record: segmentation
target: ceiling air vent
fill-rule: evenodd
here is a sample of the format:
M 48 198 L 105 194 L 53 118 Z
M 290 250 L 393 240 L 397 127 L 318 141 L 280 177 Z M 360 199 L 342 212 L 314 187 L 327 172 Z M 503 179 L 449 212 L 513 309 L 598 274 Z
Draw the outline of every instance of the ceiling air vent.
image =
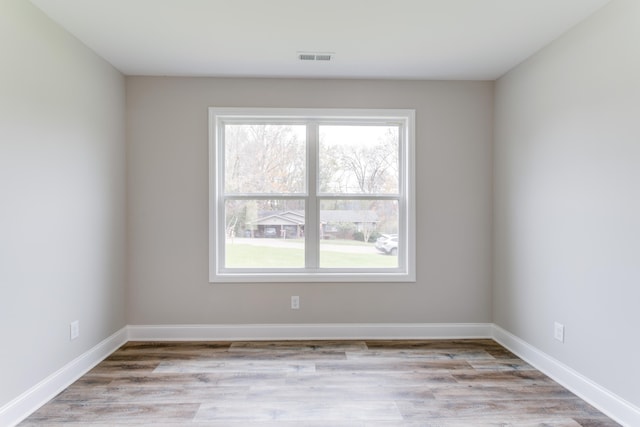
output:
M 298 59 L 302 61 L 331 61 L 333 57 L 334 53 L 304 53 L 298 52 Z

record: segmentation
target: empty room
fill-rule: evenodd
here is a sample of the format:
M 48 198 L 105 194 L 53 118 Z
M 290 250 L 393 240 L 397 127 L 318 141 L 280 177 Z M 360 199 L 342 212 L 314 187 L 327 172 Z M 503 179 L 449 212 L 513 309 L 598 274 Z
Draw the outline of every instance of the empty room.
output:
M 0 426 L 160 425 L 243 426 L 640 426 L 640 0 L 0 0 Z

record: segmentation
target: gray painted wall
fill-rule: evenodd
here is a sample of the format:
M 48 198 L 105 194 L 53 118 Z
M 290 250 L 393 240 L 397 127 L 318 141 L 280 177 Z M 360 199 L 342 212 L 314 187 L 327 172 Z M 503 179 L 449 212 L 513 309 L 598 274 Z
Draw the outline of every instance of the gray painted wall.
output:
M 638 360 L 640 349 L 640 190 L 640 2 L 633 0 L 615 0 L 591 18 L 499 80 L 496 89 L 495 190 L 495 252 L 494 321 L 500 326 L 634 404 L 640 407 L 640 367 Z M 566 328 L 565 344 L 553 340 L 553 321 L 562 322 Z
M 493 82 L 441 82 L 266 79 L 173 78 L 127 77 L 127 101 L 129 261 L 128 320 L 129 324 L 193 324 L 403 322 L 491 322 L 491 212 L 493 113 Z M 208 284 L 208 106 L 229 107 L 327 107 L 350 108 L 416 108 L 417 122 L 416 162 L 417 166 L 417 283 L 303 284 Z M 301 309 L 293 312 L 289 307 L 291 295 L 300 295 Z
M 124 326 L 125 246 L 125 220 L 124 79 L 122 75 L 51 21 L 25 0 L 3 0 L 0 4 L 0 174 L 0 368 L 0 407 L 5 404 Z M 69 322 L 79 319 L 81 336 L 73 342 L 69 338 Z

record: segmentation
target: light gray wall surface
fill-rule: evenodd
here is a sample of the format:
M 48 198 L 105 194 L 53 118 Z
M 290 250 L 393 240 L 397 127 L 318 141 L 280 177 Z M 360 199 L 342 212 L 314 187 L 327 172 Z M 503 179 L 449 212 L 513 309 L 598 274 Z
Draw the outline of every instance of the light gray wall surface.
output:
M 633 0 L 615 0 L 595 15 L 503 77 L 496 83 L 495 202 L 495 253 L 494 319 L 495 323 L 635 405 L 640 407 L 640 366 L 638 362 L 640 349 L 640 136 L 640 2 Z M 563 345 L 552 337 L 554 320 L 566 326 L 566 340 Z
M 0 407 L 30 388 L 125 325 L 125 218 L 124 79 L 122 75 L 51 21 L 26 0 L 3 0 L 0 6 L 0 261 Z M 80 320 L 80 338 L 70 342 L 69 325 L 72 320 Z
M 491 322 L 491 243 L 493 82 L 431 82 L 391 81 L 127 77 L 128 203 L 129 238 L 128 303 L 128 322 L 135 325 L 182 324 L 440 322 Z M 331 283 L 302 284 L 296 283 L 208 284 L 208 111 L 209 107 L 319 107 L 356 108 L 408 108 L 416 110 L 417 218 L 417 283 Z M 293 312 L 290 307 L 290 295 L 300 295 L 301 309 Z

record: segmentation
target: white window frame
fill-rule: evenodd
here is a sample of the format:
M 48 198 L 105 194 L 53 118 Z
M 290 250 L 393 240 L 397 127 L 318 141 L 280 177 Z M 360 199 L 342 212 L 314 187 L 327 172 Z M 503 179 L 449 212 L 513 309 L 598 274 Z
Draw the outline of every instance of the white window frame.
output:
M 223 108 L 209 107 L 209 281 L 213 283 L 240 282 L 244 283 L 259 282 L 416 282 L 416 248 L 415 177 L 415 110 L 407 109 L 331 109 L 279 108 Z M 399 124 L 401 130 L 399 140 L 399 195 L 394 195 L 393 200 L 399 200 L 398 267 L 369 269 L 357 268 L 344 269 L 328 268 L 280 269 L 254 269 L 224 268 L 225 251 L 224 144 L 224 123 L 252 120 L 275 122 L 300 123 L 308 125 L 306 157 L 307 186 L 305 194 L 294 196 L 305 200 L 306 223 L 305 230 L 305 258 L 307 266 L 312 265 L 319 256 L 319 237 L 316 229 L 319 213 L 318 199 L 327 199 L 327 194 L 317 195 L 318 142 L 314 132 L 308 129 L 317 129 L 319 124 L 337 124 L 348 123 L 356 125 L 365 123 L 380 124 Z M 347 199 L 384 199 L 384 197 L 365 194 L 335 195 Z M 268 198 L 280 198 L 280 195 L 268 195 Z

